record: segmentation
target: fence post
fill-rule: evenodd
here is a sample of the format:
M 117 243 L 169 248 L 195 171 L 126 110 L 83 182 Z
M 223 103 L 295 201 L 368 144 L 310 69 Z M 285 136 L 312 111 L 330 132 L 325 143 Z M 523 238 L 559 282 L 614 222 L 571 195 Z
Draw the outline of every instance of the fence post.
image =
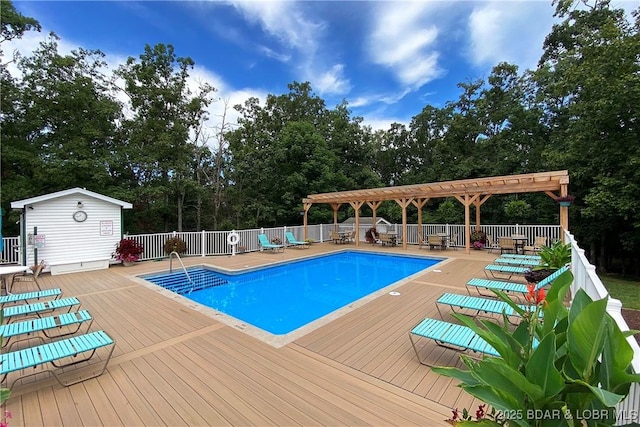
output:
M 204 230 L 202 230 L 201 235 L 201 248 L 202 248 L 201 252 L 201 256 L 204 257 L 206 256 L 206 231 Z

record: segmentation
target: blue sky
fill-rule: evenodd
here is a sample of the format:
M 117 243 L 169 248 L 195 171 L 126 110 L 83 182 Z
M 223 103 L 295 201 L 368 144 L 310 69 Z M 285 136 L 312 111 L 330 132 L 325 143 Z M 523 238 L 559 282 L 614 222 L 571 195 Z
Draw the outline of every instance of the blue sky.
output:
M 52 30 L 60 37 L 60 51 L 64 53 L 75 48 L 99 49 L 105 53 L 110 66 L 115 68 L 129 56 L 136 57 L 143 52 L 144 44 L 173 44 L 178 56 L 189 56 L 195 61 L 194 80 L 205 80 L 218 89 L 217 95 L 231 104 L 243 103 L 249 96 L 263 98 L 270 93 L 278 95 L 287 92 L 287 84 L 293 81 L 310 81 L 313 89 L 332 108 L 345 99 L 355 115 L 362 116 L 366 124 L 385 129 L 394 121 L 408 123 L 427 103 L 439 107 L 459 97 L 458 83 L 487 77 L 492 67 L 501 61 L 516 63 L 521 70 L 534 67 L 542 51 L 542 44 L 554 21 L 551 1 L 534 0 L 492 1 L 356 1 L 352 2 L 274 1 L 17 1 L 13 3 L 22 14 L 38 19 L 43 27 L 42 33 L 30 34 L 12 46 L 3 46 L 6 55 L 15 48 L 26 54 Z M 218 102 L 212 108 L 213 116 L 219 116 L 223 102 Z M 614 4 L 631 7 L 635 2 L 614 0 Z

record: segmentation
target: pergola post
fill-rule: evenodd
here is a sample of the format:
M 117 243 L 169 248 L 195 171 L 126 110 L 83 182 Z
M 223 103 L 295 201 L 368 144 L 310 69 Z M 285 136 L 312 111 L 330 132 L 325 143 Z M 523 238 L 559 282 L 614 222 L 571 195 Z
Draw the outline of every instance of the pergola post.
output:
M 424 198 L 420 199 L 413 199 L 412 204 L 418 209 L 417 216 L 418 228 L 417 232 L 418 240 L 418 245 L 422 245 L 423 241 L 422 228 L 422 209 L 427 202 L 428 202 L 429 198 Z M 405 239 L 406 241 L 406 236 Z
M 364 203 L 365 202 L 349 202 L 349 203 L 354 210 L 355 212 L 355 229 L 356 227 L 355 242 L 355 243 L 358 248 L 360 242 L 359 233 L 360 229 L 359 222 L 359 213 L 361 208 Z
M 470 255 L 470 236 L 471 232 L 470 217 L 470 205 L 476 201 L 480 195 L 478 194 L 472 196 L 468 194 L 465 194 L 461 196 L 455 195 L 456 199 L 461 202 L 464 206 L 465 210 L 465 253 Z
M 341 204 L 342 203 L 331 203 L 332 209 L 333 207 L 334 232 L 337 232 L 338 230 L 337 219 L 338 221 L 338 211 Z
M 367 205 L 372 209 L 372 227 L 376 227 L 377 216 L 376 212 L 377 208 L 381 205 L 382 201 L 366 201 Z
M 308 239 L 308 234 L 307 230 L 308 226 L 308 212 L 312 204 L 305 201 L 303 203 L 303 208 L 304 212 L 303 217 L 303 226 L 304 240 Z M 322 237 L 321 235 L 321 239 L 322 241 Z
M 407 207 L 411 204 L 414 199 L 397 199 L 395 200 L 402 209 L 402 229 L 403 243 L 402 245 L 403 249 L 407 249 Z
M 476 225 L 475 227 L 476 231 L 480 231 L 481 229 L 481 215 L 480 213 L 481 205 L 485 203 L 491 196 L 492 195 L 486 195 L 481 198 L 481 199 L 477 200 L 474 204 L 476 208 L 476 222 L 475 220 Z

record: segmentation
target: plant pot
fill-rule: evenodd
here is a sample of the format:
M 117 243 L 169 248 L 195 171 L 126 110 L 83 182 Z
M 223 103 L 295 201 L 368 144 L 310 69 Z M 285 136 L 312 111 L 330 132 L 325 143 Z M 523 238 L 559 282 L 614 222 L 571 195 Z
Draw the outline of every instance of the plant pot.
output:
M 571 204 L 571 202 L 569 201 L 561 201 L 559 202 L 560 206 L 565 207 L 569 207 Z
M 135 262 L 129 261 L 122 261 L 122 265 L 126 267 L 134 266 Z

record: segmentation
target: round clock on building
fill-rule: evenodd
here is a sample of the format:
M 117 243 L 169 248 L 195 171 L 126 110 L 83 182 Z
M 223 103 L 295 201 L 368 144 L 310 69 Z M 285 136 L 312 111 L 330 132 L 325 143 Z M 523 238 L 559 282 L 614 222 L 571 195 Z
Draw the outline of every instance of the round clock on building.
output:
M 73 219 L 77 222 L 84 222 L 87 218 L 87 214 L 85 211 L 79 210 L 80 211 L 76 211 L 73 215 Z

